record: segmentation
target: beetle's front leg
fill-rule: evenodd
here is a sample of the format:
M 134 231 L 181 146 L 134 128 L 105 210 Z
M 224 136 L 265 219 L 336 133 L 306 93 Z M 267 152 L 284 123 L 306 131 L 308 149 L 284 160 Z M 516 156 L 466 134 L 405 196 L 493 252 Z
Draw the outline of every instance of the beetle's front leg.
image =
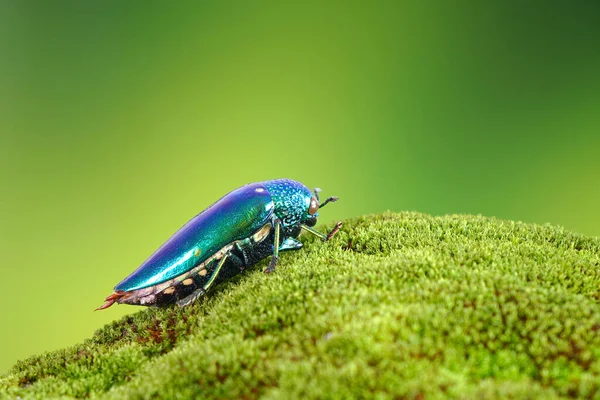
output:
M 310 227 L 303 224 L 300 225 L 300 227 L 308 232 L 313 234 L 320 238 L 324 241 L 328 241 L 329 240 L 340 230 L 342 226 L 342 222 L 340 220 L 331 231 L 326 235 Z
M 266 273 L 270 273 L 274 271 L 278 261 L 278 257 L 280 242 L 280 238 L 281 222 L 279 219 L 275 219 L 274 224 L 275 232 L 274 236 L 273 253 L 271 260 L 268 267 L 263 271 Z

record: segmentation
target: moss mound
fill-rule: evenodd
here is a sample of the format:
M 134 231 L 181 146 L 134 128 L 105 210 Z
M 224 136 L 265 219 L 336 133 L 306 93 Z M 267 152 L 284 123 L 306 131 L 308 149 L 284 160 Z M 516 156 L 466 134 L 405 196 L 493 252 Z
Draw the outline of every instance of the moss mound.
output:
M 463 215 L 435 217 L 414 213 L 388 213 L 348 220 L 334 240 L 325 244 L 304 236 L 305 249 L 282 255 L 278 269 L 272 276 L 261 273 L 266 263 L 221 286 L 189 308 L 146 309 L 100 329 L 91 339 L 67 349 L 36 356 L 16 364 L 0 381 L 0 397 L 53 398 L 263 398 L 515 398 L 600 397 L 600 238 L 589 238 L 557 228 Z

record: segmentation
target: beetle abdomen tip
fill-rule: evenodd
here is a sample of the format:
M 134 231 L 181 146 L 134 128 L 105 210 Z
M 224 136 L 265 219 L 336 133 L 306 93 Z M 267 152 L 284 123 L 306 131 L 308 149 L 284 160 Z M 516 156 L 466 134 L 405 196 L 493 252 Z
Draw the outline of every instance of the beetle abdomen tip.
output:
M 123 296 L 124 296 L 125 292 L 121 291 L 117 291 L 106 297 L 105 302 L 105 303 L 100 306 L 93 311 L 101 310 L 105 309 L 111 306 L 116 302 Z

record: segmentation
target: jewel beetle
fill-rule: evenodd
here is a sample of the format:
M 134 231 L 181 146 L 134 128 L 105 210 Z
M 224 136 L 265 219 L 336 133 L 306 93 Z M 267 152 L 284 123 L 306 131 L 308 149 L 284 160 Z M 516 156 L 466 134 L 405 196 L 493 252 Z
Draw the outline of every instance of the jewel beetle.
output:
M 303 229 L 325 241 L 330 239 L 341 229 L 342 223 L 338 222 L 327 235 L 314 229 L 318 215 L 318 210 L 330 202 L 338 201 L 338 197 L 330 197 L 320 204 L 318 187 L 312 191 L 298 181 L 287 179 L 278 179 L 245 185 L 227 194 L 193 218 L 175 233 L 138 268 L 114 287 L 114 291 L 97 310 L 106 309 L 115 303 L 150 306 L 163 306 L 176 303 L 180 306 L 188 305 L 212 287 L 240 273 L 250 266 L 271 255 L 270 262 L 264 273 L 274 272 L 281 251 L 301 249 L 302 243 L 297 239 Z

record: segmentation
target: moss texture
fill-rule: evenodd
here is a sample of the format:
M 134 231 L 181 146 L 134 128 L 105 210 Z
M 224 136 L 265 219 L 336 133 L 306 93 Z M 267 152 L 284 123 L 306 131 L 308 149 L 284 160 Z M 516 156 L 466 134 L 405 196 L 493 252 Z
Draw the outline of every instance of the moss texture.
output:
M 262 274 L 265 263 L 222 285 L 189 308 L 146 309 L 101 328 L 91 339 L 69 348 L 29 358 L 16 364 L 0 381 L 0 397 L 43 398 L 261 398 L 407 398 L 517 398 L 600 397 L 600 238 L 588 238 L 559 228 L 462 215 L 435 217 L 414 213 L 387 213 L 345 221 L 344 229 L 327 244 L 304 236 L 305 249 L 282 255 L 276 274 Z

